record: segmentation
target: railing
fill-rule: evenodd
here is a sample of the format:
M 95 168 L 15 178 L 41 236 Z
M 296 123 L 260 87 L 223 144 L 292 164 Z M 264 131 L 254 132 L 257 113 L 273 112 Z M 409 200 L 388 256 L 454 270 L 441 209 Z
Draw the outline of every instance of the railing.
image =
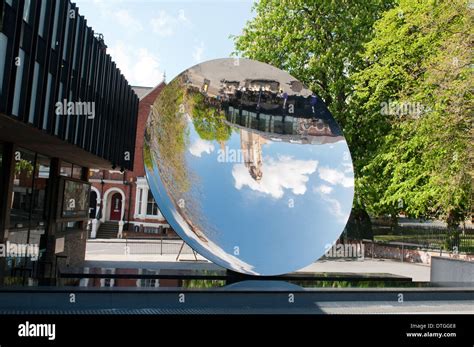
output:
M 406 226 L 400 225 L 394 228 L 386 226 L 373 225 L 374 242 L 392 243 L 396 242 L 416 245 L 422 248 L 437 250 L 443 250 L 452 252 L 467 253 L 474 253 L 474 228 L 465 228 L 449 229 L 444 226 L 428 225 Z
M 147 255 L 164 255 L 189 254 L 193 254 L 193 250 L 186 244 L 180 239 L 176 238 L 177 239 L 165 238 L 161 237 L 160 239 L 149 240 L 125 239 L 125 253 L 128 254 L 138 255 L 142 254 Z

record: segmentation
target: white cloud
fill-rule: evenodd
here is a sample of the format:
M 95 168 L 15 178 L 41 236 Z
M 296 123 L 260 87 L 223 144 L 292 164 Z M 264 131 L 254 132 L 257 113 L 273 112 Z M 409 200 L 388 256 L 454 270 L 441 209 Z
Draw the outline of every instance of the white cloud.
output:
M 174 16 L 163 10 L 161 10 L 156 17 L 152 18 L 150 22 L 153 32 L 158 35 L 164 37 L 168 37 L 173 35 L 177 27 L 185 23 L 190 23 L 186 16 L 184 10 L 179 10 L 178 15 Z
M 332 214 L 339 219 L 346 218 L 347 216 L 344 212 L 343 214 L 342 208 L 340 203 L 337 199 L 328 197 L 323 197 L 323 201 L 324 199 L 328 205 L 328 208 L 331 214 Z
M 182 9 L 181 8 L 178 12 L 178 20 L 185 22 L 188 21 L 187 16 L 186 18 L 185 11 Z
M 333 188 L 329 186 L 325 185 L 321 185 L 321 186 L 315 188 L 315 191 L 320 193 L 323 194 L 330 194 L 333 190 Z
M 271 158 L 266 158 L 262 168 L 263 175 L 259 183 L 253 179 L 244 164 L 237 164 L 233 166 L 232 174 L 235 180 L 235 188 L 240 190 L 247 185 L 250 189 L 270 195 L 275 198 L 281 198 L 284 194 L 284 189 L 290 189 L 296 195 L 303 195 L 306 191 L 306 184 L 309 180 L 309 176 L 316 171 L 318 161 L 311 160 L 305 161 L 282 156 L 275 160 Z
M 325 203 L 325 205 L 330 213 L 336 218 L 336 220 L 344 224 L 349 213 L 344 212 L 340 201 L 330 195 L 334 188 L 324 185 L 322 185 L 318 187 L 313 187 L 313 192 L 319 194 L 321 198 Z
M 204 51 L 204 43 L 202 42 L 199 43 L 201 44 L 194 46 L 194 48 L 192 54 L 192 56 L 195 62 L 197 63 L 202 62 L 202 59 Z
M 210 154 L 210 153 L 214 151 L 215 148 L 212 142 L 203 140 L 202 139 L 198 139 L 189 147 L 189 151 L 193 156 L 200 157 L 204 153 Z
M 143 30 L 143 25 L 126 10 L 122 9 L 115 12 L 114 13 L 114 18 L 116 19 L 117 23 L 124 27 L 130 32 L 135 32 L 133 33 L 139 32 Z
M 354 184 L 354 180 L 352 176 L 345 176 L 344 172 L 336 170 L 337 169 L 331 169 L 327 167 L 322 167 L 318 169 L 319 173 L 319 177 L 323 180 L 330 183 L 330 184 L 337 185 L 337 184 L 341 185 L 346 188 L 352 187 Z
M 137 49 L 121 41 L 117 41 L 116 44 L 108 49 L 108 53 L 112 56 L 112 59 L 116 62 L 117 66 L 132 85 L 149 86 L 154 86 L 160 83 L 163 78 L 163 74 L 160 69 L 158 57 L 145 48 L 141 48 Z

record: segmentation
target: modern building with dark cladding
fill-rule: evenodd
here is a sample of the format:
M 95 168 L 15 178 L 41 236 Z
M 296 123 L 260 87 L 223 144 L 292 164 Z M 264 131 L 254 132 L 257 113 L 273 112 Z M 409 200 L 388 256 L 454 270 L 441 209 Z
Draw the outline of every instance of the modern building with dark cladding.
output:
M 95 33 L 80 14 L 76 5 L 67 0 L 0 0 L 0 247 L 10 244 L 25 244 L 37 246 L 40 252 L 37 261 L 30 256 L 8 254 L 0 259 L 0 283 L 8 277 L 26 276 L 35 279 L 53 278 L 66 266 L 81 266 L 84 259 L 88 225 L 90 197 L 89 169 L 118 170 L 133 170 L 139 99 L 106 50 L 102 35 Z
M 133 169 L 133 162 L 136 127 L 136 118 L 139 100 L 125 78 L 107 53 L 104 42 L 96 37 L 84 18 L 79 13 L 76 5 L 66 0 L 2 0 L 3 6 L 0 46 L 0 113 L 78 147 L 105 160 L 118 168 Z M 87 102 L 95 104 L 95 119 L 78 116 L 61 116 L 55 114 L 55 103 L 65 99 L 69 102 Z

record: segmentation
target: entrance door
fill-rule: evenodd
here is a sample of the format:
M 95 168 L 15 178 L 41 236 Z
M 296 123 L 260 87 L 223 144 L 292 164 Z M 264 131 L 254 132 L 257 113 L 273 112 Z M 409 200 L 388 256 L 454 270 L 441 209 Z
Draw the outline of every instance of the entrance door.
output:
M 91 191 L 90 195 L 89 208 L 89 218 L 92 219 L 96 218 L 97 212 L 97 194 L 95 191 Z
M 122 201 L 122 197 L 120 193 L 114 193 L 112 196 L 111 200 L 110 217 L 109 219 L 115 221 L 119 221 L 121 216 Z

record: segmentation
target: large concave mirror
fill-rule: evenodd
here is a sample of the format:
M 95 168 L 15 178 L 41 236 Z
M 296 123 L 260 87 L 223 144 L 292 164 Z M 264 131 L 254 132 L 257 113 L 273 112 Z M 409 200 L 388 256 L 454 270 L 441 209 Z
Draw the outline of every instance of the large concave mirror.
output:
M 160 209 L 172 228 L 195 250 L 209 260 L 230 270 L 253 275 L 276 275 L 296 271 L 312 263 L 323 255 L 326 247 L 336 241 L 345 227 L 351 208 L 354 191 L 353 168 L 348 146 L 338 125 L 321 99 L 288 73 L 266 64 L 251 60 L 230 58 L 208 61 L 186 70 L 164 87 L 152 108 L 145 133 L 144 159 L 149 186 Z

